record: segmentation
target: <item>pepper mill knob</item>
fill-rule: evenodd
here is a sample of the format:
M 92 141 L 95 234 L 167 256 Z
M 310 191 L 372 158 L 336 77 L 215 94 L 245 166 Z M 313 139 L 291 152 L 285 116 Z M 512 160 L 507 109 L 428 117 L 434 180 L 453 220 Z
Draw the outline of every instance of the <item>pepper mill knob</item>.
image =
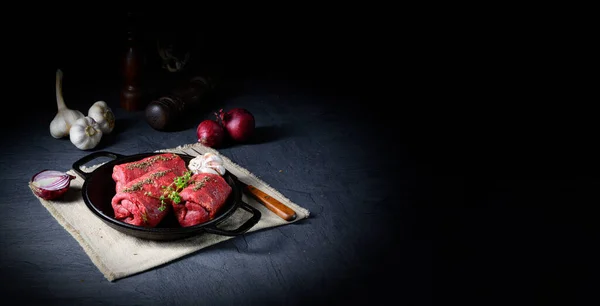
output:
M 145 112 L 147 123 L 153 128 L 160 131 L 171 129 L 176 127 L 178 123 L 184 116 L 186 112 L 199 106 L 201 99 L 209 90 L 213 88 L 213 84 L 205 78 L 201 77 L 194 77 L 186 83 L 179 86 L 166 95 L 152 101 L 148 105 Z

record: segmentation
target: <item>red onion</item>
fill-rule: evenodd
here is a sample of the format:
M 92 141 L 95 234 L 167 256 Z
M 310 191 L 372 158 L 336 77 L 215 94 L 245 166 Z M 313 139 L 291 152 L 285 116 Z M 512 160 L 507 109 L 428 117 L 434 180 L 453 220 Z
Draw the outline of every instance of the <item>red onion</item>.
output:
M 222 145 L 226 135 L 226 132 L 222 126 L 217 122 L 213 120 L 208 119 L 201 122 L 198 126 L 196 131 L 197 135 L 198 141 L 199 142 L 206 146 L 216 148 Z
M 227 132 L 232 140 L 239 142 L 244 142 L 248 140 L 253 135 L 255 128 L 255 119 L 252 113 L 250 113 L 247 109 L 241 108 L 235 108 L 223 113 L 223 109 L 220 110 L 219 113 L 215 113 L 218 121 L 220 119 L 221 124 Z
M 29 186 L 36 195 L 44 199 L 49 200 L 57 199 L 65 193 L 69 189 L 71 180 L 75 179 L 76 177 L 67 173 L 53 170 L 43 170 L 34 175 L 29 183 Z

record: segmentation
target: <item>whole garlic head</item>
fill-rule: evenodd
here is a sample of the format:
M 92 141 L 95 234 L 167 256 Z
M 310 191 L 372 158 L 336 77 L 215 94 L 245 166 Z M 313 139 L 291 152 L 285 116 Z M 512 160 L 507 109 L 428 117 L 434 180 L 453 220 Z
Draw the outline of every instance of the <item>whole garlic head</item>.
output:
M 107 134 L 111 133 L 114 128 L 115 124 L 115 118 L 114 114 L 110 108 L 105 101 L 97 101 L 92 105 L 88 111 L 88 116 L 94 119 L 98 124 L 103 133 Z
M 79 110 L 63 109 L 58 112 L 53 119 L 50 124 L 50 133 L 52 137 L 57 138 L 61 138 L 65 137 L 69 135 L 69 131 L 75 121 L 85 116 Z
M 84 114 L 78 110 L 70 109 L 65 104 L 62 91 L 62 85 L 63 73 L 59 68 L 56 73 L 56 96 L 58 112 L 53 119 L 50 124 L 50 133 L 52 137 L 57 138 L 62 138 L 68 135 L 71 127 L 74 122 L 79 119 L 84 117 Z
M 100 141 L 102 137 L 103 133 L 98 124 L 93 118 L 88 116 L 79 119 L 72 125 L 69 134 L 71 142 L 78 148 L 82 150 L 86 150 L 91 149 L 97 146 Z
M 190 161 L 188 167 L 194 174 L 203 173 L 210 173 L 219 175 L 223 176 L 226 172 L 224 165 L 223 159 L 219 156 L 213 153 L 208 152 L 201 155 L 197 156 Z

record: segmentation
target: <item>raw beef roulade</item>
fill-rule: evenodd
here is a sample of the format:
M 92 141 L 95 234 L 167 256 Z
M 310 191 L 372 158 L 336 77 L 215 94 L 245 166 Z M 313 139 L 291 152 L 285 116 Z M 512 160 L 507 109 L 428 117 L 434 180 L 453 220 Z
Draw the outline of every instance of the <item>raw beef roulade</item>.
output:
M 121 190 L 112 199 L 112 206 L 116 219 L 134 225 L 148 227 L 154 227 L 160 223 L 169 212 L 171 208 L 171 201 L 165 196 L 165 206 L 161 202 L 160 198 L 164 191 L 164 187 L 169 186 L 178 175 L 177 168 L 160 168 L 145 174 L 123 185 Z
M 141 176 L 154 171 L 159 168 L 174 169 L 176 175 L 181 176 L 187 169 L 185 161 L 179 156 L 172 153 L 165 153 L 151 156 L 138 161 L 115 165 L 113 168 L 112 178 L 116 183 L 116 192 L 119 193 L 123 185 Z
M 227 200 L 232 191 L 232 187 L 228 184 L 222 176 L 210 173 L 200 173 L 192 175 L 189 185 L 180 192 L 181 201 L 178 203 L 171 203 L 179 224 L 183 227 L 187 227 L 203 223 L 212 219 Z

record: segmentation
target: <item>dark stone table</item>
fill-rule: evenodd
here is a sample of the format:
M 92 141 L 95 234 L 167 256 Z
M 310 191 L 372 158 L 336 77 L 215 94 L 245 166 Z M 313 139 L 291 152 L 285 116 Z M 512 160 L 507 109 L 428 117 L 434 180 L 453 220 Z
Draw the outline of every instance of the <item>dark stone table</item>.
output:
M 144 120 L 143 112 L 127 112 L 119 108 L 118 28 L 108 33 L 99 26 L 86 37 L 57 35 L 54 41 L 42 41 L 52 30 L 18 40 L 36 48 L 20 48 L 26 61 L 7 61 L 6 75 L 14 81 L 10 90 L 16 97 L 3 100 L 2 145 L 0 152 L 0 234 L 0 290 L 3 300 L 42 305 L 286 305 L 327 304 L 442 305 L 472 303 L 478 305 L 595 304 L 597 286 L 597 250 L 598 162 L 596 113 L 560 77 L 543 66 L 538 70 L 527 62 L 528 71 L 502 55 L 475 60 L 442 47 L 421 44 L 425 37 L 407 45 L 377 28 L 363 34 L 361 24 L 350 23 L 341 37 L 339 27 L 288 30 L 286 37 L 273 34 L 262 37 L 244 26 L 206 39 L 220 38 L 205 60 L 223 63 L 224 83 L 204 110 L 188 114 L 188 126 L 172 133 L 153 130 Z M 310 218 L 297 223 L 237 237 L 152 270 L 111 283 L 94 266 L 77 242 L 63 229 L 26 187 L 31 175 L 42 169 L 68 170 L 74 161 L 94 151 L 105 150 L 123 154 L 147 152 L 196 142 L 195 126 L 218 108 L 244 107 L 255 113 L 258 136 L 255 142 L 224 147 L 219 152 L 258 176 L 298 204 L 312 211 Z M 116 130 L 92 151 L 77 150 L 68 140 L 51 138 L 48 126 L 55 113 L 54 72 L 58 68 L 65 70 L 64 95 L 68 106 L 85 111 L 94 101 L 105 100 L 117 114 Z M 165 89 L 166 80 L 158 75 L 145 83 L 156 92 Z M 390 48 L 397 43 L 408 55 Z M 69 21 L 60 23 L 66 29 Z
M 196 125 L 204 119 L 214 118 L 212 112 L 204 111 L 189 115 L 190 126 L 182 130 L 165 132 L 154 130 L 146 123 L 143 112 L 125 112 L 119 107 L 118 94 L 119 87 L 110 82 L 90 84 L 75 80 L 66 69 L 63 90 L 67 106 L 85 111 L 95 100 L 106 100 L 117 115 L 116 128 L 94 150 L 80 151 L 67 139 L 53 139 L 49 133 L 49 124 L 54 115 L 54 92 L 50 85 L 43 100 L 49 105 L 27 112 L 27 118 L 3 129 L 2 174 L 0 185 L 3 194 L 1 232 L 2 294 L 18 301 L 57 305 L 74 304 L 150 305 L 160 303 L 186 305 L 196 304 L 297 304 L 320 302 L 382 301 L 391 296 L 400 300 L 425 301 L 430 300 L 430 243 L 418 228 L 415 210 L 415 166 L 400 142 L 380 140 L 388 136 L 376 122 L 378 111 L 364 109 L 364 104 L 349 95 L 310 91 L 306 84 L 273 80 L 239 79 L 227 82 L 223 94 L 212 98 L 222 108 L 243 107 L 253 112 L 257 123 L 257 135 L 252 143 L 230 145 L 221 149 L 222 154 L 249 170 L 298 204 L 310 210 L 310 218 L 296 223 L 251 234 L 224 242 L 152 270 L 111 283 L 104 278 L 74 239 L 58 223 L 32 194 L 26 185 L 31 176 L 41 169 L 69 170 L 74 161 L 94 151 L 105 150 L 127 155 L 174 147 L 196 141 Z M 45 77 L 51 86 L 54 76 L 48 72 Z

